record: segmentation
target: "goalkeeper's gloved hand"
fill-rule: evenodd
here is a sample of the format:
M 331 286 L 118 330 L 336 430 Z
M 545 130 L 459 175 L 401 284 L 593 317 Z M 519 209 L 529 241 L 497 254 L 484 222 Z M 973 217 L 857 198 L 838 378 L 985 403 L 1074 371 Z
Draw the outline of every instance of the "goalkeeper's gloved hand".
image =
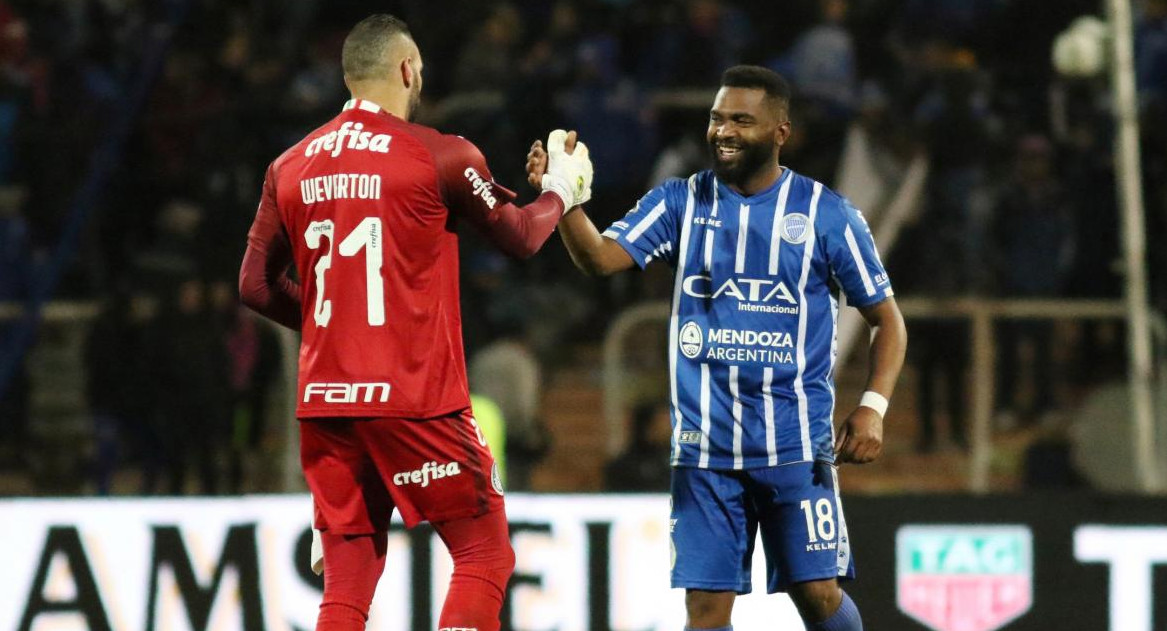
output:
M 546 172 L 542 177 L 542 190 L 553 192 L 559 196 L 564 204 L 565 214 L 574 208 L 590 200 L 593 177 L 593 168 L 586 145 L 582 142 L 577 142 L 572 153 L 567 153 L 566 149 L 567 131 L 558 128 L 550 133 L 547 143 L 548 163 Z

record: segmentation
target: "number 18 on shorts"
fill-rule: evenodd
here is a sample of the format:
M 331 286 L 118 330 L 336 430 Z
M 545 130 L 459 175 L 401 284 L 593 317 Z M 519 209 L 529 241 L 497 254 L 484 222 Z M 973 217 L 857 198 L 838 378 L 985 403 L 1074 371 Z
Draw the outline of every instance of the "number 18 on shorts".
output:
M 752 592 L 751 573 L 755 540 L 760 530 L 767 566 L 767 592 L 786 591 L 792 583 L 835 578 L 849 579 L 855 576 L 834 466 L 825 462 L 798 462 L 775 467 L 730 471 L 675 467 L 672 479 L 672 512 L 670 522 L 672 553 L 672 587 L 743 593 Z

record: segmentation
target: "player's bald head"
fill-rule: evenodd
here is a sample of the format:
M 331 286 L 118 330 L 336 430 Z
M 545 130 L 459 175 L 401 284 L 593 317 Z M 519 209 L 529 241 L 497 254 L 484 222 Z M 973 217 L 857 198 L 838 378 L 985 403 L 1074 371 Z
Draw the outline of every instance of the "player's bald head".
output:
M 402 59 L 419 56 L 417 48 L 407 25 L 403 20 L 388 14 L 374 14 L 358 23 L 350 32 L 344 42 L 342 53 L 342 65 L 345 77 L 351 81 L 364 81 L 386 78 Z

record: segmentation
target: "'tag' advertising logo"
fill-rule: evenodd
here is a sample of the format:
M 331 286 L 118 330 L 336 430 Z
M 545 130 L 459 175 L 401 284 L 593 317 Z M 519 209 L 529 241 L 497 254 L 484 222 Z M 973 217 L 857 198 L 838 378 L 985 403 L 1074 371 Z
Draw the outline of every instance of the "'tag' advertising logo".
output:
M 899 529 L 896 539 L 897 569 L 897 603 L 900 610 L 934 631 L 993 631 L 1026 613 L 1032 607 L 1032 534 L 1026 526 L 906 526 Z

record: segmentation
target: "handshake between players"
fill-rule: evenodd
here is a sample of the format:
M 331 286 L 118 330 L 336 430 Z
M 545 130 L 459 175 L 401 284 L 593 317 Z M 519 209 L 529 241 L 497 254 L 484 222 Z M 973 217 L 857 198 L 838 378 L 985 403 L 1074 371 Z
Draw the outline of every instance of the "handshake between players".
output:
M 507 255 L 529 257 L 558 229 L 575 265 L 589 275 L 607 275 L 662 259 L 676 270 L 669 347 L 672 454 L 673 586 L 686 589 L 689 629 L 727 628 L 735 594 L 750 592 L 749 550 L 759 526 L 768 557 L 767 590 L 788 592 L 810 630 L 859 631 L 858 611 L 837 584 L 855 573 L 833 463 L 873 461 L 882 449 L 882 419 L 903 361 L 907 338 L 889 281 L 861 212 L 825 186 L 779 165 L 778 152 L 790 133 L 788 85 L 764 67 L 740 66 L 727 70 L 710 113 L 707 141 L 714 168 L 664 182 L 647 193 L 626 216 L 601 233 L 578 207 L 590 200 L 593 171 L 587 148 L 571 131 L 555 130 L 528 153 L 527 178 L 541 195 L 520 208 L 513 192 L 495 183 L 482 153 L 469 141 L 412 122 L 422 92 L 424 59 L 406 24 L 381 13 L 363 20 L 346 36 L 341 61 L 351 98 L 336 116 L 279 155 L 268 168 L 240 272 L 240 299 L 259 314 L 301 333 L 296 409 L 303 471 L 312 496 L 325 578 L 317 631 L 364 630 L 374 592 L 385 566 L 390 516 L 397 512 L 408 528 L 429 521 L 451 554 L 454 568 L 438 627 L 494 631 L 514 566 L 500 472 L 470 407 L 461 329 L 456 222 L 469 223 Z M 841 292 L 873 328 L 867 390 L 836 436 L 833 426 L 836 315 Z

